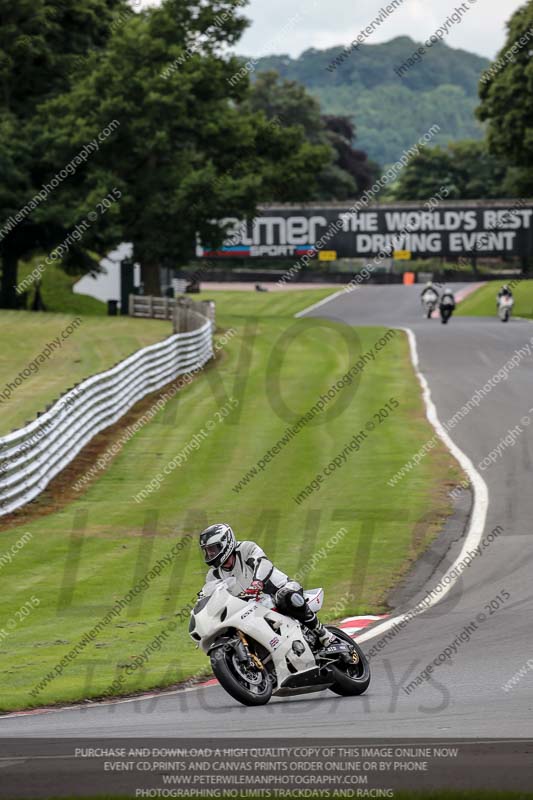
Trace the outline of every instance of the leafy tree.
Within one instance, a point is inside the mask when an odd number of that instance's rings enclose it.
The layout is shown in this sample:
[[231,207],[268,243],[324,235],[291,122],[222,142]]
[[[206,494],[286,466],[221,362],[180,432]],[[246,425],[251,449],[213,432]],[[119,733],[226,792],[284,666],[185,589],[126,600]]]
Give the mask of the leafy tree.
[[533,2],[527,2],[514,13],[507,26],[508,30],[507,40],[492,67],[483,74],[479,86],[481,104],[478,110],[478,117],[487,124],[487,135],[490,152],[506,160],[516,168],[509,178],[510,185],[527,193],[533,191],[533,177],[530,165],[533,161],[533,60],[531,56],[533,48],[530,31],[533,27]]
[[[355,126],[349,116],[341,116],[327,115],[322,117],[325,125],[327,138],[335,151],[335,164],[328,170],[335,171],[338,180],[329,188],[327,180],[327,167],[319,177],[321,186],[320,199],[344,199],[358,197],[373,185],[380,172],[380,168],[378,164],[368,159],[367,153],[360,149],[354,148],[353,143],[356,138]],[[341,182],[346,174],[352,179],[344,192]]]
[[210,0],[200,6],[191,0],[165,0],[160,6],[136,15],[114,33],[103,55],[98,56],[85,75],[73,85],[71,91],[50,101],[44,109],[48,148],[56,160],[91,137],[114,117],[121,125],[90,162],[88,175],[77,175],[70,183],[69,205],[74,216],[82,215],[90,204],[116,187],[123,194],[106,215],[110,227],[116,226],[124,240],[133,242],[135,259],[139,260],[146,293],[159,294],[159,266],[175,265],[194,256],[196,233],[212,248],[221,244],[226,232],[215,220],[229,216],[253,216],[259,200],[301,200],[313,193],[316,174],[330,155],[326,146],[306,140],[301,126],[276,124],[248,104],[249,82],[238,59],[223,54],[223,49],[236,43],[247,23],[238,13],[242,0]]
[[317,185],[312,195],[313,200],[340,200],[360,196],[373,182],[379,170],[378,166],[368,161],[366,153],[353,147],[353,142],[356,138],[355,127],[348,116],[322,116],[319,102],[297,81],[281,80],[274,70],[259,73],[253,85],[248,102],[250,109],[264,112],[269,119],[283,125],[297,125],[301,127],[308,141],[315,144],[319,143],[329,149],[329,160],[316,177]]
[[533,167],[529,166],[517,167],[509,166],[503,186],[503,192],[502,196],[509,197],[530,197],[533,193]]
[[[67,234],[66,221],[51,202],[44,202],[18,219],[14,216],[29,203],[42,186],[64,166],[64,160],[54,161],[44,154],[39,144],[39,132],[35,126],[35,115],[40,104],[68,89],[75,60],[92,48],[103,46],[117,13],[132,13],[124,0],[71,0],[59,3],[55,0],[20,0],[16,3],[0,0],[0,135],[0,255],[2,266],[0,307],[17,307],[17,262],[37,249],[55,247]],[[67,161],[76,153],[70,148]]]
[[274,69],[258,73],[251,90],[247,105],[254,111],[262,111],[270,119],[278,120],[283,125],[299,125],[303,129],[308,140],[315,143],[325,141],[323,123],[321,119],[321,111],[319,102],[311,96],[302,84],[294,80],[280,80],[279,75]]
[[428,200],[446,188],[448,199],[463,199],[499,198],[508,195],[507,181],[507,164],[489,153],[485,143],[471,140],[450,144],[446,149],[439,147],[423,147],[419,154],[413,157],[401,173],[393,193],[393,198],[397,200]]

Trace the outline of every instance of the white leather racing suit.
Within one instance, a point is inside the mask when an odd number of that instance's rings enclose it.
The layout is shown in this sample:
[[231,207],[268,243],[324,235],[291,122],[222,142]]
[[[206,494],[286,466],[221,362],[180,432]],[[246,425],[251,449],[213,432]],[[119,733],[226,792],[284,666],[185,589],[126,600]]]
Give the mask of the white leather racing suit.
[[263,550],[256,543],[249,541],[237,542],[235,552],[235,562],[233,568],[229,570],[221,568],[210,568],[206,578],[206,584],[215,581],[220,581],[232,576],[236,579],[236,583],[230,592],[236,596],[249,587],[255,579],[263,582],[264,592],[274,597],[279,589],[289,584],[296,591],[301,589],[300,584],[289,579],[287,575],[277,569],[267,557]]
[[[249,541],[243,541],[236,544],[234,565],[231,569],[217,568],[210,568],[206,578],[206,585],[215,581],[222,581],[232,576],[236,579],[234,587],[228,587],[228,591],[236,596],[250,587],[253,581],[261,581],[263,585],[263,591],[273,597],[278,611],[298,619],[305,626],[316,633],[323,644],[329,643],[332,637],[308,605],[303,596],[303,589],[298,582],[290,580],[288,576],[273,565],[264,552],[256,543]],[[293,599],[295,595],[299,595],[302,599],[296,604]]]

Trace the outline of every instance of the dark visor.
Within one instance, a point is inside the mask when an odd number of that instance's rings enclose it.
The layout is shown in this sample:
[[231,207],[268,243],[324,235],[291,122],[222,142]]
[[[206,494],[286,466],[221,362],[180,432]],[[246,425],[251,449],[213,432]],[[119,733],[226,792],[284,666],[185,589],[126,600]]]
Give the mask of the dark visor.
[[223,548],[222,543],[216,543],[212,544],[203,545],[202,548],[204,551],[206,560],[211,560],[217,556],[221,552]]

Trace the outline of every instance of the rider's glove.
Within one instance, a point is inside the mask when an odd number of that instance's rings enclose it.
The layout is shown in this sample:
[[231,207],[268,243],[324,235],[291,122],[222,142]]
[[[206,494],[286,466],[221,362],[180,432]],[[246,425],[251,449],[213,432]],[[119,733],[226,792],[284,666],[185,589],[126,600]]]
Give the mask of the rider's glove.
[[264,583],[260,580],[253,580],[250,586],[241,593],[245,598],[255,597],[259,595],[263,591]]

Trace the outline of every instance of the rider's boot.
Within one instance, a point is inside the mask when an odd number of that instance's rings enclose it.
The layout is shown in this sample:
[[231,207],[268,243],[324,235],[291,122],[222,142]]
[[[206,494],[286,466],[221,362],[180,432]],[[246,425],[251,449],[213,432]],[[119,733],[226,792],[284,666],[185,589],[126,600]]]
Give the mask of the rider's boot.
[[319,620],[316,614],[311,610],[306,603],[306,614],[304,622],[305,625],[316,634],[319,641],[324,649],[326,647],[336,640],[336,636],[325,628],[325,627]]
[[335,641],[337,637],[332,633],[326,629],[324,625],[318,621],[318,624],[314,630],[323,648],[327,647]]

